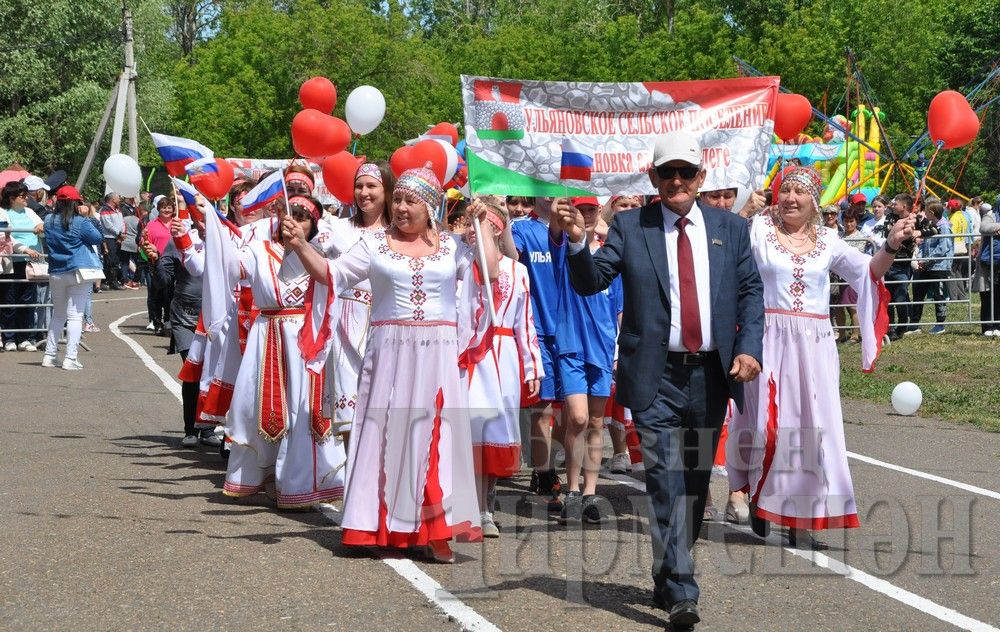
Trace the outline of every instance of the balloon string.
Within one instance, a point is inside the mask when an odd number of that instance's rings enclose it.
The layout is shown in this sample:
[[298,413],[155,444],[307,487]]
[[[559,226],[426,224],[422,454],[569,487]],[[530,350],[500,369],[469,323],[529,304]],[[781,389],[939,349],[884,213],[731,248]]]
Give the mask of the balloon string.
[[358,143],[358,139],[356,138],[353,143],[353,145],[351,151],[352,155],[356,155],[356,151]]
[[935,151],[931,158],[923,175],[920,179],[918,187],[914,199],[913,212],[917,211],[921,195],[925,187],[926,180],[937,156],[944,144],[944,140],[938,140]]

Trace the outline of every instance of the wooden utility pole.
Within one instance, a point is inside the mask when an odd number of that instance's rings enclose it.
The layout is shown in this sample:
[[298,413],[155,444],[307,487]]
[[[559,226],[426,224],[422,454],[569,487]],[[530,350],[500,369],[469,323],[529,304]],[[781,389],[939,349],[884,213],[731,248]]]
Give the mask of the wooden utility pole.
[[123,3],[124,55],[124,67],[111,91],[106,107],[76,183],[78,189],[83,187],[91,169],[113,111],[115,115],[113,124],[110,154],[121,153],[121,138],[127,114],[128,126],[128,154],[138,162],[137,120],[135,83],[137,76],[134,55],[134,44],[131,11]]

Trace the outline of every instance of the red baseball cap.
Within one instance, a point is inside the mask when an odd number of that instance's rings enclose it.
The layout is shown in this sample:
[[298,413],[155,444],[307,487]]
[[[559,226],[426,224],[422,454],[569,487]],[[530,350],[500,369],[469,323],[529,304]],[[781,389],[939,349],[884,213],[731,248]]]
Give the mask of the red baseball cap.
[[947,208],[952,209],[957,209],[961,207],[961,204],[959,200],[952,198],[954,199],[949,199],[947,203]]
[[850,197],[850,204],[867,204],[867,198],[864,194],[860,193],[856,193]]
[[599,202],[595,196],[582,196],[580,197],[574,197],[570,199],[574,207],[578,207],[582,205],[590,204],[596,206],[600,206]]
[[65,185],[56,190],[56,200],[67,200],[81,202],[83,198],[75,187],[70,185]]

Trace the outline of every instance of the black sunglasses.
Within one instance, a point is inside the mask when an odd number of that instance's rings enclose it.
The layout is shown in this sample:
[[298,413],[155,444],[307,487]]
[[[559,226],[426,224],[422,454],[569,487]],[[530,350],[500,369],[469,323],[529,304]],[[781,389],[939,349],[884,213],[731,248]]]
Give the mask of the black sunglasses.
[[700,167],[694,166],[689,166],[679,167],[673,166],[661,165],[656,167],[656,173],[661,179],[668,180],[672,180],[678,173],[683,180],[693,180],[700,172]]

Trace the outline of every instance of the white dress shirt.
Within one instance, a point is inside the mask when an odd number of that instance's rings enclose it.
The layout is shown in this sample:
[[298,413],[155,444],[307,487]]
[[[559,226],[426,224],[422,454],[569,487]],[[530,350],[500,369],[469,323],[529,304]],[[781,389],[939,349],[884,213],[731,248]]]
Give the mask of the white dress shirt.
[[[710,273],[708,255],[708,241],[704,216],[696,202],[686,216],[690,222],[684,229],[691,245],[701,324],[702,342],[699,351],[707,351],[715,349],[711,326],[711,308]],[[680,216],[661,204],[664,222],[665,240],[670,286],[671,325],[668,346],[670,352],[688,352],[682,343],[680,284],[677,254],[677,241],[679,233],[676,223]]]
[[[690,221],[685,230],[691,244],[699,306],[699,314],[701,322],[702,344],[698,351],[708,351],[716,349],[711,328],[711,308],[710,273],[708,255],[708,241],[704,217],[699,206],[696,202],[686,216]],[[671,325],[668,348],[672,352],[688,352],[682,343],[681,328],[680,282],[677,258],[677,247],[678,229],[675,222],[681,217],[661,204],[664,224],[665,240],[670,287]],[[570,256],[582,250],[586,243],[586,234],[581,242],[567,244]]]

